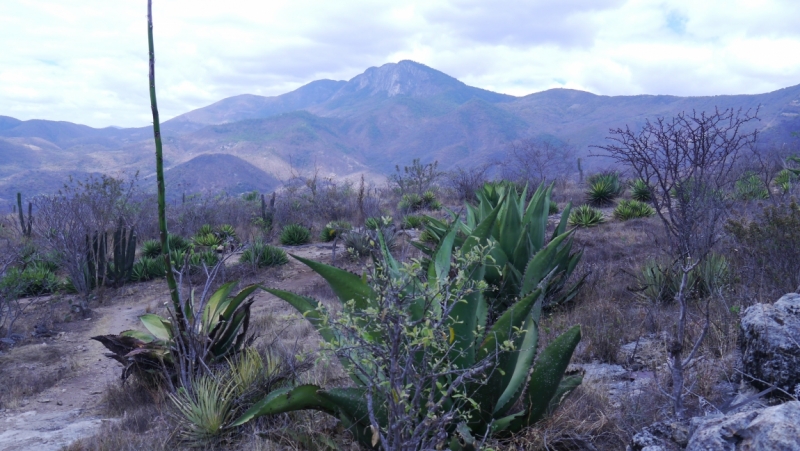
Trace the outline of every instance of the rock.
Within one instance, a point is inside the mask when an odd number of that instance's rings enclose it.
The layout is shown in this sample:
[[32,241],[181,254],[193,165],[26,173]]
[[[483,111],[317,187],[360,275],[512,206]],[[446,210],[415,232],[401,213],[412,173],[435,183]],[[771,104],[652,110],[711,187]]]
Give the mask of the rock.
[[[744,373],[757,380],[748,380],[759,389],[766,389],[772,384],[789,393],[794,393],[800,383],[800,294],[792,293],[783,296],[774,304],[756,304],[746,309],[741,321],[741,334],[739,343],[742,354],[742,365]],[[772,394],[780,394],[776,391]]]
[[692,422],[693,433],[686,449],[688,451],[786,450],[787,451],[800,449],[800,401],[791,401],[781,405],[724,416],[720,415],[694,418]]
[[647,451],[664,451],[681,449],[687,444],[689,433],[689,428],[684,424],[676,422],[669,423],[665,422],[658,422],[644,428],[633,436],[632,450]]
[[619,365],[593,363],[589,364],[573,364],[568,367],[567,372],[579,372],[583,374],[582,389],[596,392],[608,397],[612,406],[618,406],[632,397],[638,396],[654,382],[653,373],[646,371],[629,371]]

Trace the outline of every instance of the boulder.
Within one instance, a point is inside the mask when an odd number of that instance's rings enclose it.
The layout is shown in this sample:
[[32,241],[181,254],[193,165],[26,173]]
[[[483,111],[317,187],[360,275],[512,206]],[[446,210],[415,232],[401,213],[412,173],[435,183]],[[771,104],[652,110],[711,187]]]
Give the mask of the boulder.
[[800,294],[793,293],[782,296],[775,304],[756,304],[746,309],[741,322],[740,346],[742,354],[742,368],[745,373],[753,378],[748,380],[759,389],[764,389],[773,384],[788,393],[794,393],[800,383]]
[[685,451],[728,451],[761,450],[788,451],[800,449],[800,402],[792,401],[780,405],[756,410],[748,411],[726,416],[721,415],[692,418],[692,428],[694,432],[691,437]]

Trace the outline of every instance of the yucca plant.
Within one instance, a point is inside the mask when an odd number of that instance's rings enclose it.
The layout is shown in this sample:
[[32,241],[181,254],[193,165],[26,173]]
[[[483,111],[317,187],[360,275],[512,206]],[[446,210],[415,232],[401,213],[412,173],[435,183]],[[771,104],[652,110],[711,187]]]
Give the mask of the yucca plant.
[[582,205],[573,210],[568,219],[570,225],[578,227],[589,227],[596,226],[604,222],[604,217],[601,211],[588,205]]
[[421,228],[424,224],[425,219],[423,216],[413,215],[408,215],[403,218],[402,224],[404,229],[414,229]]
[[414,193],[404,194],[401,199],[397,206],[397,209],[403,212],[414,212],[419,210],[423,208],[424,204],[423,198],[419,195]]
[[[464,220],[455,217],[454,222],[459,224],[456,245],[460,246],[475,231],[477,226],[492,215],[496,215],[496,221],[491,231],[491,237],[499,244],[493,247],[491,255],[497,265],[487,267],[485,281],[491,286],[499,288],[489,296],[490,311],[494,310],[496,304],[503,311],[518,293],[523,281],[522,276],[530,265],[535,263],[538,272],[542,277],[555,270],[546,290],[547,307],[567,302],[572,299],[583,282],[583,277],[565,289],[567,282],[571,277],[582,255],[582,251],[572,252],[572,241],[571,232],[566,231],[567,222],[571,209],[570,203],[566,206],[557,225],[548,240],[547,231],[549,209],[552,187],[539,186],[526,204],[527,186],[518,193],[513,184],[487,184],[477,192],[478,206],[466,205],[467,214]],[[426,217],[425,229],[434,243],[440,243],[450,225],[436,218]],[[434,252],[428,243],[411,243],[430,256]]]
[[[316,409],[338,416],[364,446],[374,448],[380,440],[395,443],[388,423],[409,425],[393,414],[398,408],[419,420],[418,426],[439,416],[447,406],[457,405],[455,417],[447,417],[433,433],[438,437],[421,436],[417,438],[461,449],[454,430],[463,438],[474,435],[514,433],[539,420],[581,382],[581,376],[564,377],[565,370],[580,339],[580,327],[575,326],[557,338],[534,359],[537,349],[539,316],[548,275],[540,276],[535,265],[530,265],[523,276],[517,300],[499,314],[494,324],[488,324],[482,285],[489,255],[491,231],[496,224],[500,206],[478,224],[460,246],[455,246],[459,224],[450,227],[425,266],[417,269],[402,265],[393,258],[380,237],[381,251],[372,279],[367,279],[328,265],[296,257],[326,280],[343,306],[343,321],[333,321],[322,305],[313,299],[278,289],[266,289],[295,307],[319,332],[324,341],[339,351],[340,360],[354,382],[355,387],[326,389],[312,384],[277,390],[256,404],[232,424],[240,425],[258,416],[302,409]],[[396,368],[400,362],[406,370],[413,368],[418,373],[398,378]],[[397,326],[406,331],[398,335],[393,333]],[[420,395],[424,403],[412,404]],[[385,364],[388,355],[395,365]],[[402,350],[393,355],[389,348]],[[413,405],[420,409],[404,410]]]
[[613,213],[614,218],[621,221],[626,221],[632,219],[648,217],[655,215],[655,210],[649,205],[641,201],[624,199],[619,202]]
[[588,178],[589,188],[586,194],[588,203],[595,206],[603,206],[611,204],[622,192],[622,187],[619,178],[619,174],[614,172],[608,172],[604,173],[598,174]]
[[219,437],[233,418],[236,385],[233,381],[221,379],[221,375],[212,375],[208,374],[192,378],[191,391],[185,387],[179,388],[175,394],[170,393],[169,396],[179,413],[180,437],[185,443],[195,446],[201,446],[206,444],[211,440]]
[[252,245],[244,250],[240,258],[240,262],[245,263],[253,264],[260,268],[281,265],[288,263],[288,258],[284,250],[277,247],[266,244],[258,238]]
[[214,231],[211,225],[209,224],[203,224],[197,231],[196,236],[206,235],[214,233]]
[[216,233],[222,241],[236,241],[237,237],[236,229],[232,225],[228,224],[222,224],[217,228]]
[[282,229],[279,239],[280,243],[284,245],[294,246],[306,244],[311,241],[310,230],[303,226],[298,224],[289,224]]
[[652,191],[650,187],[646,181],[641,178],[637,178],[631,182],[631,195],[632,199],[637,201],[644,202],[650,202],[652,199]]

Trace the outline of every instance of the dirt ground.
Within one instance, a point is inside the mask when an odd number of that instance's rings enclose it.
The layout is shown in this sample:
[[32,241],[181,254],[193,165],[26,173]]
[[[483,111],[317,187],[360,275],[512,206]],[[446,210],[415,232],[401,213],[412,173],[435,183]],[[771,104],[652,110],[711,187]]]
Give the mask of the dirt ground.
[[[55,331],[55,336],[43,339],[31,338],[26,344],[4,350],[0,365],[18,365],[17,369],[33,377],[37,371],[45,371],[41,364],[27,364],[22,357],[44,349],[61,357],[52,359],[49,365],[69,366],[67,374],[50,387],[31,396],[21,396],[19,400],[0,412],[0,450],[13,451],[33,450],[40,451],[57,450],[79,438],[95,434],[105,421],[119,421],[113,418],[104,418],[102,414],[102,396],[109,384],[120,384],[121,365],[104,356],[106,350],[98,341],[90,340],[92,336],[118,333],[130,329],[144,330],[137,317],[148,312],[165,315],[164,305],[169,299],[165,280],[158,280],[144,283],[130,284],[109,295],[103,305],[93,305],[92,318],[69,323]],[[284,289],[311,295],[322,280],[308,268],[292,258],[288,265],[261,271],[241,282],[262,283],[270,287]],[[286,340],[316,340],[312,329],[289,305],[269,294],[258,290],[253,308],[253,323],[273,323],[277,318],[282,322],[297,323]],[[330,263],[331,246],[324,244],[313,244],[286,250],[297,255]],[[238,261],[236,256],[229,261]]]

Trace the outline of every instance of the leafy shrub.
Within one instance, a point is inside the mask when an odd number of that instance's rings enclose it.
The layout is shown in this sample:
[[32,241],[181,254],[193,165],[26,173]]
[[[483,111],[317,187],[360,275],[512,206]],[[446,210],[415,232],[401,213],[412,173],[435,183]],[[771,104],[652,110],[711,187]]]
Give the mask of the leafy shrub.
[[368,229],[355,229],[348,232],[343,236],[344,247],[348,254],[353,260],[372,255],[378,250],[379,241],[378,234],[380,233],[384,238],[386,245],[390,250],[396,248],[397,233],[388,222],[376,230]]
[[233,240],[235,241],[237,237],[237,234],[235,229],[232,225],[228,224],[223,224],[218,227],[216,232],[218,237],[223,241]]
[[589,227],[596,226],[604,222],[604,217],[602,212],[588,205],[581,205],[573,210],[569,217],[569,224],[578,227]]
[[134,263],[131,275],[131,280],[136,282],[141,281],[146,281],[158,278],[165,277],[166,272],[163,258],[159,254],[155,257],[142,257]]
[[608,172],[604,173],[596,174],[588,178],[589,188],[587,195],[587,202],[592,205],[597,206],[603,206],[611,204],[615,198],[622,194],[622,189],[619,178],[619,174],[615,172]]
[[746,172],[735,184],[735,189],[736,197],[741,200],[761,200],[769,198],[769,193],[767,187],[757,174],[750,172]]
[[[644,265],[638,277],[639,291],[640,296],[652,302],[659,303],[668,303],[673,302],[680,286],[682,276],[682,272],[674,268],[671,264],[658,262],[654,259],[649,259]],[[691,299],[700,299],[708,295],[717,294],[728,286],[730,278],[729,261],[722,255],[711,253],[697,266],[687,274],[687,293]]]
[[555,202],[550,202],[548,210],[548,214],[550,215],[554,215],[559,213],[559,211],[558,204]]
[[292,246],[307,244],[311,241],[309,229],[299,224],[289,224],[282,229],[279,239],[281,244]]
[[334,240],[338,236],[340,236],[344,233],[352,229],[352,225],[346,221],[332,221],[325,226],[320,233],[320,240],[323,242],[329,242]]
[[[365,228],[369,230],[376,230],[380,228],[386,218],[367,217],[365,221]],[[391,218],[389,218],[389,222],[391,222]]]
[[652,199],[652,191],[650,187],[645,180],[641,178],[637,178],[631,182],[631,195],[632,199],[642,202],[650,202]]
[[207,235],[215,233],[212,227],[212,226],[208,224],[203,224],[197,231],[196,235],[200,236],[203,235]]
[[168,236],[168,244],[170,251],[176,251],[185,252],[190,250],[193,244],[187,239],[182,236],[175,234],[170,233]]
[[240,262],[254,264],[259,268],[280,265],[288,263],[288,258],[285,251],[277,247],[266,244],[260,240],[256,240],[251,246],[244,250],[240,258]]
[[655,215],[655,210],[649,204],[635,200],[621,200],[615,209],[613,215],[617,220],[624,221],[632,219],[648,217]]
[[401,199],[396,208],[401,211],[413,212],[422,209],[423,205],[423,200],[421,196],[415,193],[411,193],[407,194],[404,194]]
[[43,263],[35,263],[27,266],[24,270],[19,268],[13,267],[8,269],[2,279],[0,279],[0,291],[8,294],[14,297],[19,297],[38,296],[52,293],[58,290],[61,284],[59,279],[52,271],[48,265]]
[[[399,264],[382,245],[372,277],[364,279],[347,271],[305,259],[298,259],[327,280],[341,304],[341,315],[333,316],[316,300],[273,288],[266,290],[291,304],[314,326],[351,376],[356,386],[330,389],[308,384],[276,391],[244,413],[233,425],[243,424],[258,416],[312,408],[340,416],[363,446],[374,448],[379,441],[384,449],[404,449],[401,444],[412,443],[420,449],[476,449],[473,437],[516,432],[540,420],[581,383],[581,376],[563,376],[581,336],[579,325],[557,337],[535,359],[542,299],[546,283],[523,286],[513,304],[499,314],[497,321],[490,325],[480,311],[485,309],[483,273],[490,249],[479,245],[479,236],[460,247],[454,246],[458,223],[448,230],[435,254],[425,263]],[[490,227],[482,227],[480,234],[486,240]]]

